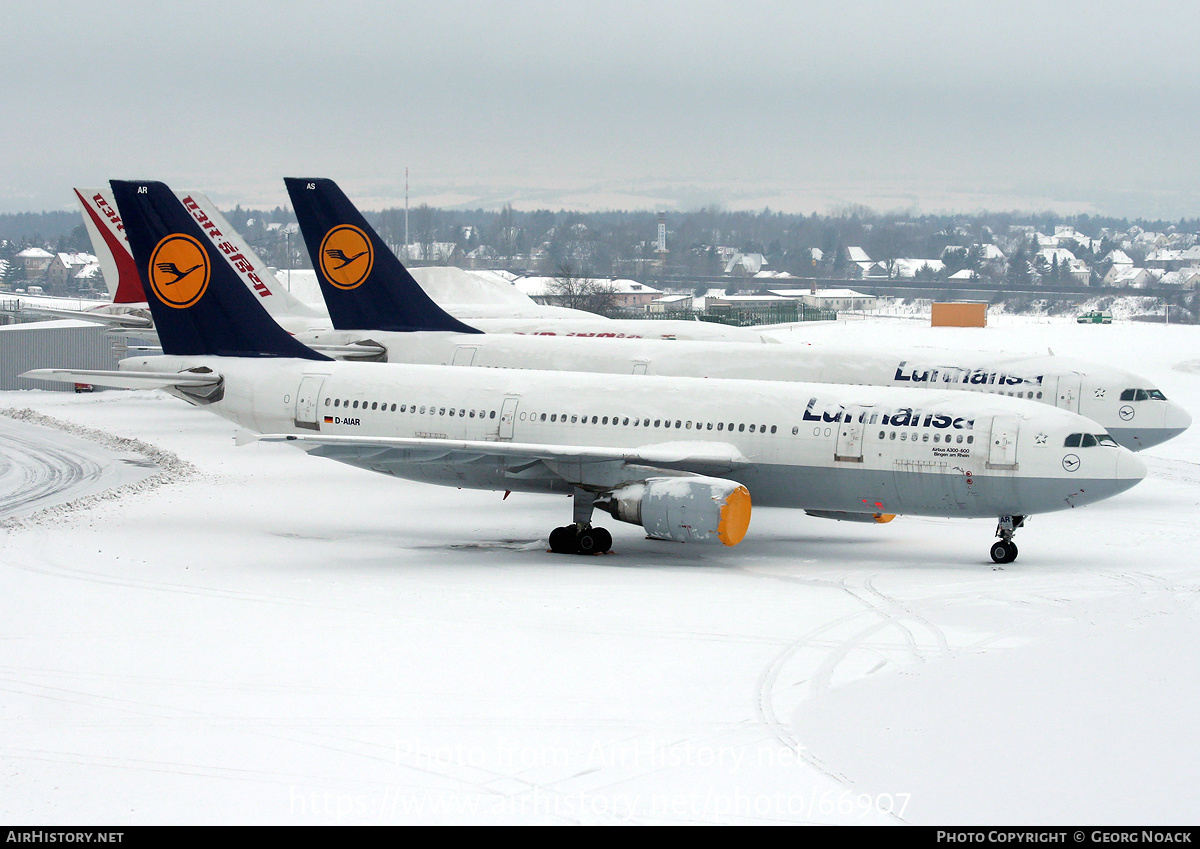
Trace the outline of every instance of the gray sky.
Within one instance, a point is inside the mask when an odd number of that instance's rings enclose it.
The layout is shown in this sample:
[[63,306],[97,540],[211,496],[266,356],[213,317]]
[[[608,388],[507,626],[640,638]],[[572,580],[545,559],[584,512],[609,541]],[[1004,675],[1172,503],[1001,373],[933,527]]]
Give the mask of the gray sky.
[[240,2],[147,3],[5,0],[0,17],[0,67],[6,95],[0,146],[0,212],[70,207],[72,186],[101,184],[111,178],[164,180],[174,187],[204,190],[220,205],[287,205],[282,176],[331,176],[365,208],[403,204],[405,167],[411,169],[411,202],[447,206],[691,209],[704,205],[823,213],[850,204],[928,212],[1024,209],[1172,218],[1200,216],[1200,162],[1192,150],[1200,128],[1200,4],[1181,1],[924,0],[601,2]]

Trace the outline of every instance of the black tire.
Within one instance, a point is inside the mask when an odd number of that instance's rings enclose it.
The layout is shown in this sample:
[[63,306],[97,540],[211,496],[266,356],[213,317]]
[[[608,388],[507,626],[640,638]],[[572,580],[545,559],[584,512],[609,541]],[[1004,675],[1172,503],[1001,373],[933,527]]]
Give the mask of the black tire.
[[1006,542],[1008,553],[1006,563],[1010,563],[1016,560],[1018,553],[1018,548],[1012,540]]
[[593,533],[597,539],[597,552],[604,553],[611,550],[613,540],[610,532],[603,528],[594,528]]
[[556,527],[549,535],[549,544],[552,551],[556,553],[573,553],[577,552],[576,537],[575,528],[571,526]]
[[991,546],[990,553],[991,558],[995,563],[1000,564],[1009,562],[1008,558],[1009,554],[1008,545],[1005,541],[997,541]]

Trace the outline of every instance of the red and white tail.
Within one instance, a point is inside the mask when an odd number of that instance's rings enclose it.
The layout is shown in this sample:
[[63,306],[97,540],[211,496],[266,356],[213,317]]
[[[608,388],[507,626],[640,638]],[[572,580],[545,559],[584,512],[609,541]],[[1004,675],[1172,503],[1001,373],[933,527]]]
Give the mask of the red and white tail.
[[145,304],[146,300],[141,280],[136,268],[121,219],[109,189],[76,189],[75,193],[83,211],[83,220],[114,304]]

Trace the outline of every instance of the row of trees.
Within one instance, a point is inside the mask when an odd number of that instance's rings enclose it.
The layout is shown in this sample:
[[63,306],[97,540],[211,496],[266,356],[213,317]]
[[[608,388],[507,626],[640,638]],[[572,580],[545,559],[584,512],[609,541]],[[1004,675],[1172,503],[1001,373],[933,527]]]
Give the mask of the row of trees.
[[[862,208],[849,208],[832,215],[797,215],[770,211],[738,212],[711,207],[668,215],[668,273],[709,277],[723,272],[727,249],[766,256],[769,269],[806,277],[846,278],[857,274],[844,249],[861,246],[873,260],[887,265],[901,258],[940,259],[948,246],[961,248],[946,254],[946,275],[967,267],[984,277],[1002,277],[1021,284],[1036,279],[1062,283],[1070,272],[1056,262],[1038,263],[1037,246],[1027,230],[1031,226],[1049,234],[1058,224],[1069,224],[1085,236],[1098,237],[1103,229],[1123,231],[1136,224],[1148,230],[1200,232],[1200,220],[1135,222],[1097,217],[984,213],[969,216],[878,214]],[[657,277],[657,213],[648,211],[588,213],[543,210],[519,211],[510,205],[498,210],[447,210],[421,205],[409,212],[395,208],[367,215],[386,242],[399,251],[406,237],[420,258],[435,256],[433,245],[452,244],[455,252],[444,261],[465,264],[467,254],[482,248],[479,264],[555,276],[565,268],[582,277],[632,276],[652,280]],[[54,212],[0,215],[0,258],[7,258],[30,244],[54,250],[91,250],[77,214]],[[300,237],[276,226],[296,221],[289,209],[255,210],[238,207],[225,214],[271,265],[302,267],[310,264]],[[1102,276],[1101,260],[1114,245],[1107,242],[1094,252],[1086,244],[1069,247]],[[1008,262],[984,259],[984,245],[998,245]],[[1135,262],[1140,259],[1137,249],[1130,252]]]

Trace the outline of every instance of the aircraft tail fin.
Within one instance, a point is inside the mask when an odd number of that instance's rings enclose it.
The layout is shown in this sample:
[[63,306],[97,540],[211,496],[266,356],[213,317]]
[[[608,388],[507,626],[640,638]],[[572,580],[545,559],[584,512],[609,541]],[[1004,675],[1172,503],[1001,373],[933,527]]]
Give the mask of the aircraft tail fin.
[[322,360],[328,359],[297,342],[272,320],[251,291],[243,284],[226,254],[234,252],[228,242],[213,244],[184,205],[164,183],[156,182],[111,181],[112,189],[164,353],[183,356],[200,355],[255,357],[292,357]]
[[339,329],[398,331],[446,331],[464,333],[480,332],[448,314],[427,295],[333,180],[313,178],[284,178],[334,326]]
[[107,286],[115,304],[144,303],[146,298],[125,234],[124,224],[107,189],[86,189],[74,188],[75,193],[83,212],[83,221],[106,281]]

